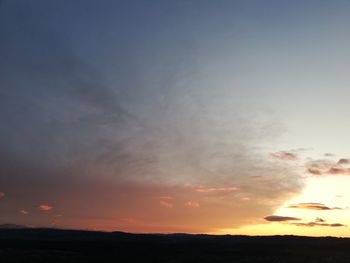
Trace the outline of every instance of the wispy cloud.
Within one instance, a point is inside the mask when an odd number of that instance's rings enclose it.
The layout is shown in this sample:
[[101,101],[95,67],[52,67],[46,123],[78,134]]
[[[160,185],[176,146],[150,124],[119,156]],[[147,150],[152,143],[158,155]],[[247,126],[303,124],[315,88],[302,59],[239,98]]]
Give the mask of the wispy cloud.
[[308,222],[309,223],[294,223],[292,224],[296,226],[311,227],[319,226],[330,227],[345,227],[346,225],[339,223],[334,223],[330,224],[326,223]]
[[195,191],[199,193],[229,193],[238,191],[240,189],[237,187],[213,187],[201,186],[198,186],[194,187]]
[[315,227],[319,226],[324,227],[346,227],[346,225],[339,223],[326,223],[326,220],[325,220],[321,218],[317,218],[313,221],[309,222],[305,222],[289,223],[292,225],[304,227]]
[[342,208],[336,207],[329,207],[321,203],[300,203],[298,204],[293,204],[288,206],[288,208],[304,209],[309,210],[342,210]]
[[296,153],[285,151],[278,151],[280,152],[275,152],[270,154],[271,157],[281,160],[293,161],[298,159],[298,157]]
[[199,208],[200,206],[200,204],[198,202],[194,201],[189,201],[185,203],[185,206],[191,208]]
[[38,208],[39,210],[44,211],[49,211],[53,209],[53,206],[52,206],[45,204],[41,204],[43,205],[39,205]]
[[169,208],[173,208],[174,205],[171,203],[163,200],[159,200],[161,201],[159,202],[161,206],[162,205],[164,207]]
[[23,209],[18,212],[23,215],[27,215],[30,213],[26,210]]
[[160,197],[160,199],[159,204],[164,207],[167,208],[172,208],[174,207],[174,203],[173,205],[172,200],[175,198],[168,196],[164,196]]

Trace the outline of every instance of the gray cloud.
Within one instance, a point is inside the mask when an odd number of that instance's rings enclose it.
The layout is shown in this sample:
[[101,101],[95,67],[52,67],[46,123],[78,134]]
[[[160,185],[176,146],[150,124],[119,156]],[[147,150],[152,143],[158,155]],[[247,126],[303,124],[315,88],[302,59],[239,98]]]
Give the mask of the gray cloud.
[[296,153],[284,151],[280,151],[280,152],[271,153],[271,156],[274,158],[282,160],[286,160],[290,161],[293,160],[297,160],[298,158],[298,157]]
[[301,220],[300,218],[292,217],[280,216],[274,215],[270,215],[272,216],[266,216],[264,219],[271,222],[284,222],[288,221]]
[[304,209],[309,210],[342,210],[342,208],[336,207],[329,207],[321,203],[301,203],[297,204],[289,205],[288,208]]
[[314,160],[305,164],[308,172],[315,175],[338,175],[336,174],[345,175],[350,175],[350,160],[345,158],[340,158],[337,162],[329,160]]
[[321,226],[328,227],[345,227],[346,225],[338,223],[334,223],[330,224],[326,223],[308,222],[309,223],[294,223],[292,224],[296,226],[309,227]]

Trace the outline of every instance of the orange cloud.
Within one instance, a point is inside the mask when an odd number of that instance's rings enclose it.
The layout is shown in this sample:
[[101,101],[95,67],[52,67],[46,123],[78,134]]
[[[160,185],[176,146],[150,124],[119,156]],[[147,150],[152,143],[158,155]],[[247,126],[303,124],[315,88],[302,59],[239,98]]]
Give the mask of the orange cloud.
[[303,209],[312,210],[342,210],[342,208],[336,207],[329,207],[321,203],[300,203],[298,204],[294,204],[287,207],[290,208]]
[[326,173],[327,174],[337,175],[340,174],[346,175],[350,175],[350,168],[345,168],[333,167],[329,169]]
[[49,205],[45,204],[41,205],[39,205],[38,208],[39,210],[44,211],[49,211],[53,209],[53,207]]

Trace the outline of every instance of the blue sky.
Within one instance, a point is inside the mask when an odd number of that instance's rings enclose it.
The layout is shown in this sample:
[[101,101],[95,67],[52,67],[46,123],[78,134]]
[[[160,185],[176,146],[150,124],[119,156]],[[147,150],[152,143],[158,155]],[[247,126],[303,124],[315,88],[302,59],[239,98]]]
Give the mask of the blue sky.
[[[346,143],[350,129],[347,121],[349,90],[349,1],[117,1],[69,0],[43,1],[3,0],[0,7],[0,153],[2,157],[0,174],[2,221],[36,225],[56,224],[63,227],[110,229],[120,229],[128,231],[163,231],[213,232],[255,224],[293,198],[299,197],[314,179],[305,179],[305,168],[308,162],[324,158],[324,153],[331,153],[335,160],[350,155]],[[296,155],[299,163],[282,162],[271,158],[271,152],[289,151]],[[146,205],[150,207],[149,215],[139,212]],[[42,204],[53,208],[46,211],[39,211]],[[207,214],[209,218],[198,225],[198,220]],[[183,207],[192,208],[188,213],[183,211]],[[304,148],[303,154],[293,150]],[[258,182],[253,180],[267,178]]]

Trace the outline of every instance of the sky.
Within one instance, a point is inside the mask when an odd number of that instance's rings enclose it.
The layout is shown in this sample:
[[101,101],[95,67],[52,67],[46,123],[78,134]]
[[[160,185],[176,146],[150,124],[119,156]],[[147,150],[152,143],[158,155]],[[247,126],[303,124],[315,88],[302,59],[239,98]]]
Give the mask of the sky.
[[186,232],[193,233],[266,235],[285,234],[320,236],[350,236],[350,147],[347,143],[350,132],[348,120],[350,87],[350,48],[350,1],[331,1],[237,1],[181,0],[177,1],[105,0],[1,0],[0,5],[0,223],[11,223],[29,226],[154,233]]

